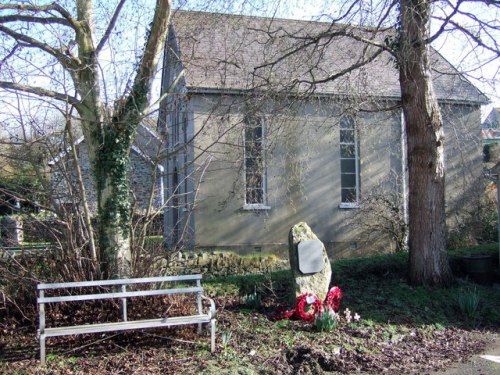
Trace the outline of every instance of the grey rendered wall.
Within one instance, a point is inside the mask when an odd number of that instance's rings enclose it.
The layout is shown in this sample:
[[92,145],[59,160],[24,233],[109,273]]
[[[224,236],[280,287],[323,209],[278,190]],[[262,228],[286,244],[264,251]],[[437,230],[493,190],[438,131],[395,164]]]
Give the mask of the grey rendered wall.
[[459,221],[460,216],[467,210],[474,209],[479,198],[483,194],[482,177],[482,149],[481,138],[480,107],[468,105],[449,105],[441,105],[445,131],[445,142],[446,184],[447,223],[451,230]]
[[[195,232],[196,246],[203,248],[237,248],[243,251],[252,251],[260,248],[264,251],[285,252],[289,228],[300,221],[306,221],[333,253],[345,252],[360,253],[363,247],[363,234],[355,231],[349,221],[353,213],[353,209],[340,209],[340,172],[338,119],[344,108],[341,103],[313,100],[282,115],[276,108],[261,108],[267,123],[268,148],[267,153],[267,181],[269,210],[244,210],[244,184],[242,164],[242,131],[243,127],[242,106],[234,103],[228,98],[216,114],[212,109],[217,97],[193,97],[190,104],[193,111],[195,128],[201,130],[203,137],[198,139],[197,153],[207,152],[214,158],[200,182],[195,208],[196,220]],[[391,171],[401,172],[400,150],[401,146],[401,117],[399,112],[357,113],[360,132],[361,190],[367,191],[387,182],[391,176]],[[231,129],[226,134],[223,129]]]

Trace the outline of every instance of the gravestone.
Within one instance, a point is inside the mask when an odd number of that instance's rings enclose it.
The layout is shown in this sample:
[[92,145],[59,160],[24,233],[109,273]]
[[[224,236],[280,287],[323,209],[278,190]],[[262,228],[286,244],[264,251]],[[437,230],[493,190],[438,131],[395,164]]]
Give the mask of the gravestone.
[[22,228],[23,224],[22,220],[18,217],[14,216],[5,216],[0,219],[0,225],[1,245],[6,247],[13,246],[18,246],[23,240],[23,230]]
[[331,267],[324,245],[317,237],[306,223],[302,222],[292,227],[289,233],[289,257],[291,269],[294,277],[294,281],[295,293],[297,297],[306,293],[314,293],[322,302],[326,298],[332,274]]

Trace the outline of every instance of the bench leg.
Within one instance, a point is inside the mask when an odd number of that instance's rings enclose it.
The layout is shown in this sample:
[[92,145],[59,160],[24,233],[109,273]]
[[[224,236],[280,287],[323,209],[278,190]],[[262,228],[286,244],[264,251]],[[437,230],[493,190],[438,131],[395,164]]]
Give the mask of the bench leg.
[[199,323],[198,326],[198,334],[201,334],[202,332],[202,323]]
[[40,357],[41,365],[44,366],[46,365],[46,359],[45,340],[45,334],[40,334],[39,340],[40,344]]
[[211,353],[214,353],[215,351],[215,342],[216,324],[216,320],[214,319],[212,319],[210,323],[211,327]]

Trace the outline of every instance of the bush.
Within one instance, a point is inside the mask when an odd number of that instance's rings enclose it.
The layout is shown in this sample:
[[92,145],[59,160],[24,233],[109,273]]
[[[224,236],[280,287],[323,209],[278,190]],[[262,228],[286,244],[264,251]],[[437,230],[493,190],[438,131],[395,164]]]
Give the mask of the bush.
[[252,309],[256,310],[260,308],[262,303],[261,297],[258,293],[254,292],[254,293],[246,295],[245,298],[245,302],[246,306]]
[[474,289],[469,289],[465,290],[461,289],[458,293],[457,300],[460,311],[467,316],[471,318],[475,318],[478,313],[480,301],[480,297],[478,292],[476,288],[472,288]]
[[[466,211],[461,215],[456,218],[458,222],[455,228],[449,230],[447,242],[449,249],[455,249],[467,246],[496,242],[498,239],[498,221],[497,204],[494,197],[490,194],[485,193],[472,208]],[[494,189],[494,184],[489,184],[486,189],[487,192]]]

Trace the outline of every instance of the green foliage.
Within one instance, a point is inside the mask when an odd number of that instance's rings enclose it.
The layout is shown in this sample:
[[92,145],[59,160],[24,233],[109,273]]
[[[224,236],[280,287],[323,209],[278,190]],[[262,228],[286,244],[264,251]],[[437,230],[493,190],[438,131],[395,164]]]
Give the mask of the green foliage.
[[493,256],[498,255],[498,243],[489,243],[473,246],[468,246],[450,250],[448,254],[452,257],[456,257],[476,254],[489,255]]
[[461,289],[458,291],[457,300],[458,306],[461,312],[470,318],[476,318],[479,311],[480,301],[480,296],[476,288]]
[[221,334],[221,338],[222,342],[223,350],[227,350],[226,349],[228,345],[231,340],[232,336],[232,331],[222,331]]
[[261,295],[256,292],[255,292],[245,296],[245,302],[246,306],[252,309],[257,310],[261,307],[262,303]]
[[449,249],[456,249],[476,244],[495,243],[498,239],[498,217],[496,201],[483,195],[478,201],[476,205],[470,210],[465,212],[458,218],[459,222],[457,226],[448,232],[448,238],[447,240]]
[[[462,281],[457,285],[447,288],[414,287],[406,282],[408,255],[403,252],[389,255],[354,259],[339,260],[333,263],[333,283],[341,287],[344,291],[343,306],[347,306],[361,315],[365,324],[367,320],[377,322],[406,323],[427,325],[432,324],[438,324],[445,327],[453,326],[468,327],[472,324],[480,324],[484,326],[498,326],[500,322],[500,291],[492,287],[474,284],[467,281]],[[464,315],[457,306],[457,296],[460,289],[475,288],[481,301],[488,301],[481,305],[481,314],[477,314],[477,320],[464,319]],[[498,244],[489,244],[450,251],[450,257],[455,258],[461,255],[480,253],[489,253],[498,255]]]
[[387,275],[404,277],[407,271],[408,253],[398,252],[400,253],[392,254],[380,255],[369,257],[345,259],[337,261],[332,264],[333,274],[336,280],[340,281],[345,278],[353,279],[354,278],[363,278],[367,275]]
[[290,325],[290,320],[286,319],[282,319],[284,320],[278,320],[274,325],[275,328],[279,330],[284,328]]
[[327,308],[318,314],[315,320],[314,325],[317,331],[322,332],[330,332],[337,328],[338,321],[338,317],[336,313],[330,309]]

